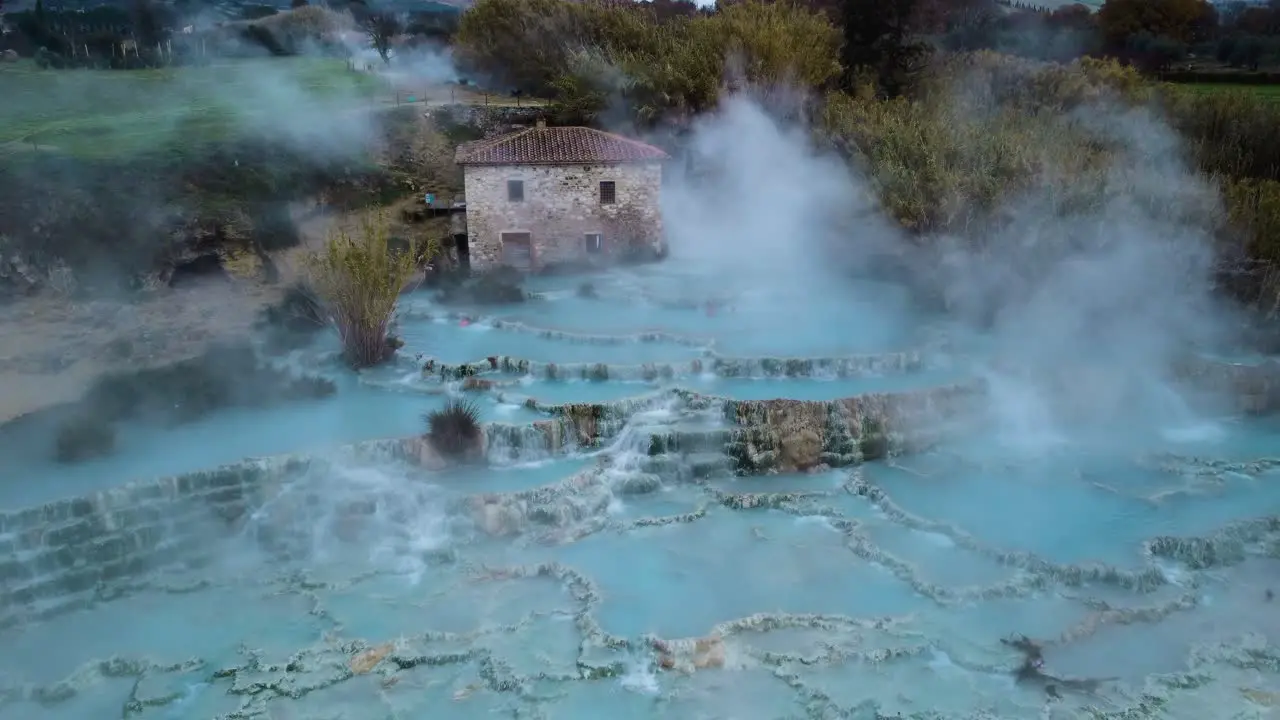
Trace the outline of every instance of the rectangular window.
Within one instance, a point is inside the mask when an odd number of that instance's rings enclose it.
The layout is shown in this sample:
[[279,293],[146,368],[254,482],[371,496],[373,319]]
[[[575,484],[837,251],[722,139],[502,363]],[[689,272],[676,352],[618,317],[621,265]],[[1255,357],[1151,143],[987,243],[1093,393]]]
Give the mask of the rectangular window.
[[522,180],[507,180],[508,201],[513,202],[522,202],[524,199],[524,184]]
[[602,233],[587,233],[585,236],[585,249],[587,253],[592,254],[601,252],[602,248]]
[[599,196],[601,204],[614,204],[616,201],[616,186],[614,181],[601,181],[599,184]]

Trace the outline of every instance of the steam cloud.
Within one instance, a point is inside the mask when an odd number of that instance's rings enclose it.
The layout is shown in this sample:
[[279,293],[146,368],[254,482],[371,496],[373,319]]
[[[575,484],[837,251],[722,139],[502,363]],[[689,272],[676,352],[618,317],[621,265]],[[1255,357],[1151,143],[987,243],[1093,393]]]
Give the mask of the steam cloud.
[[[1212,296],[1213,233],[1220,214],[1215,187],[1191,171],[1176,133],[1152,112],[1099,103],[1086,112],[1057,119],[1116,148],[1114,164],[1105,171],[1105,197],[1088,211],[1064,213],[1046,182],[1024,195],[1005,199],[980,250],[956,238],[935,238],[936,253],[907,255],[914,290],[944,298],[950,310],[948,337],[958,363],[977,363],[976,372],[988,381],[990,401],[981,423],[1005,442],[1035,453],[1068,441],[1117,442],[1200,426],[1217,407],[1190,400],[1174,380],[1171,366],[1186,353],[1227,344],[1237,316]],[[911,243],[874,204],[869,181],[832,154],[816,148],[809,127],[741,93],[726,98],[719,111],[700,120],[690,134],[688,164],[676,168],[666,193],[665,220],[675,261],[691,261],[716,268],[717,291],[771,292],[800,323],[807,308],[854,274],[874,273],[877,257]],[[889,295],[849,309],[838,321],[826,317],[829,334],[910,333],[920,314]],[[955,99],[973,112],[990,111],[973,97]],[[834,263],[832,248],[844,255]]]

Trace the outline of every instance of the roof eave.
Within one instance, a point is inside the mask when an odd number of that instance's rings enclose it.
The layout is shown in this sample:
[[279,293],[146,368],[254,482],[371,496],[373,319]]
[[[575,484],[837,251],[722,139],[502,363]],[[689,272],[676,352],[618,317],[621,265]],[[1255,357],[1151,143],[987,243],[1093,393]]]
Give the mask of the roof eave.
[[576,166],[641,164],[648,163],[663,162],[670,159],[669,154],[661,157],[619,160],[586,160],[564,161],[520,161],[516,162],[506,161],[501,162],[491,161],[468,160],[464,158],[460,160],[455,159],[455,164],[462,166],[561,166],[572,165]]

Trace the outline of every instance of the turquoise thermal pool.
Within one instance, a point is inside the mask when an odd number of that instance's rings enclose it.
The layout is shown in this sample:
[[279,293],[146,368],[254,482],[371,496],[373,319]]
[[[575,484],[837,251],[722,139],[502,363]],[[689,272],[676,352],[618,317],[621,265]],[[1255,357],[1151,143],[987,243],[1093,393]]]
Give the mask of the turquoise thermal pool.
[[[331,336],[278,361],[337,382],[334,396],[262,409],[229,409],[181,426],[122,424],[115,454],[68,467],[49,460],[51,420],[0,428],[5,481],[0,487],[0,716],[28,720],[384,718],[924,718],[1262,718],[1280,703],[1280,428],[1276,418],[1221,411],[1155,412],[1137,402],[1096,423],[1039,421],[1024,405],[994,399],[972,359],[943,356],[947,326],[915,311],[901,291],[867,283],[785,313],[775,290],[724,297],[712,314],[688,277],[660,266],[594,276],[537,279],[528,303],[494,308],[441,307],[422,292],[408,297],[397,330],[407,343],[394,364],[355,376],[337,367]],[[486,424],[487,465],[434,470],[394,440],[421,434],[424,414],[456,397],[471,400]],[[971,388],[965,411],[900,429],[881,427],[871,410],[950,387]],[[1023,654],[1000,640],[1017,634],[1042,644],[1045,678],[1014,682]],[[854,407],[864,409],[852,458],[831,426]],[[866,439],[884,436],[894,450],[887,456]]]

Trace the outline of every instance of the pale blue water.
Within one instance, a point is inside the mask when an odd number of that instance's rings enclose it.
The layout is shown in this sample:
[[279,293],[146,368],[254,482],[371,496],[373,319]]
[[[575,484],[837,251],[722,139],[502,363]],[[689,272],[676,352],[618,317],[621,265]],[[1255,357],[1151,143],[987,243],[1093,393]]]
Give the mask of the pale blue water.
[[[397,330],[406,344],[406,354],[423,354],[447,363],[465,363],[483,360],[490,356],[512,356],[539,362],[629,364],[686,361],[703,354],[696,338],[689,338],[689,345],[666,342],[575,342],[572,337],[560,338],[541,337],[538,333],[495,329],[481,321],[463,326],[451,317],[403,321]],[[544,306],[539,312],[551,315],[557,310],[554,303],[537,303]]]
[[[1197,570],[1144,553],[1144,542],[1159,535],[1207,537],[1235,523],[1280,511],[1280,471],[1245,462],[1280,454],[1280,422],[1199,415],[1164,399],[1112,409],[1095,423],[1047,422],[1016,393],[995,401],[992,416],[966,418],[925,452],[851,469],[761,477],[662,475],[651,492],[622,491],[646,470],[635,435],[599,451],[433,474],[389,465],[338,466],[285,480],[265,507],[229,537],[208,538],[209,564],[152,576],[120,597],[43,623],[0,631],[0,716],[39,720],[214,718],[424,718],[546,717],[559,719],[908,717],[1001,718],[1076,717],[1135,708],[1144,692],[1162,699],[1160,717],[1199,720],[1248,716],[1280,683],[1270,658],[1280,633],[1280,607],[1265,592],[1279,587],[1278,528],[1246,539],[1244,562]],[[552,363],[686,363],[707,351],[727,356],[847,356],[927,347],[937,337],[896,288],[856,284],[802,304],[805,288],[720,292],[725,308],[709,318],[701,304],[716,293],[667,265],[592,277],[599,299],[576,297],[581,278],[539,279],[530,286],[541,298],[519,306],[481,309],[440,308],[413,296],[400,329],[408,343],[396,364],[355,377],[335,368],[332,337],[290,359],[297,367],[335,377],[340,391],[331,399],[255,411],[233,410],[176,428],[123,426],[117,455],[70,468],[48,461],[47,426],[0,434],[0,508],[19,508],[136,479],[201,469],[251,456],[310,451],[355,441],[420,433],[423,413],[458,395],[475,401],[485,420],[523,424],[542,417],[522,403],[604,402],[678,387],[738,399],[830,399],[954,383],[965,375],[939,369],[831,379],[723,378],[693,372],[670,380],[557,381],[491,373],[495,388],[475,393],[421,374],[418,355],[461,363],[499,354]],[[566,529],[487,537],[469,520],[467,496],[529,491],[598,470],[603,483],[568,497]],[[1045,641],[1046,670],[1068,676],[1117,677],[1093,694],[1064,691],[1061,701],[1011,679],[1020,657],[998,641],[1017,632]],[[715,668],[662,671],[654,638],[718,638]],[[715,427],[717,420],[676,409],[648,412],[638,427]],[[788,494],[771,508],[731,509],[724,504],[735,493]],[[368,674],[351,674],[352,657],[389,642],[394,647]],[[288,558],[260,541],[262,530],[295,538]],[[670,333],[665,342],[624,342],[628,334]],[[1095,576],[1073,580],[1073,564],[1101,568]],[[354,518],[343,509],[372,503],[374,511]],[[1164,677],[1193,667],[1196,683]],[[539,501],[529,493],[516,504],[531,513]],[[467,328],[450,319],[461,312],[477,320]],[[1124,584],[1144,571],[1151,586]]]

